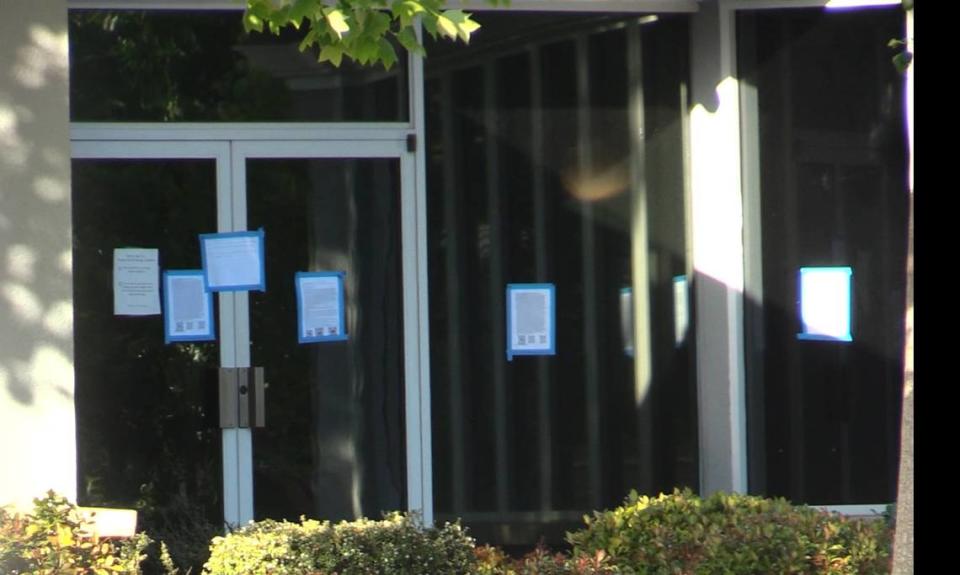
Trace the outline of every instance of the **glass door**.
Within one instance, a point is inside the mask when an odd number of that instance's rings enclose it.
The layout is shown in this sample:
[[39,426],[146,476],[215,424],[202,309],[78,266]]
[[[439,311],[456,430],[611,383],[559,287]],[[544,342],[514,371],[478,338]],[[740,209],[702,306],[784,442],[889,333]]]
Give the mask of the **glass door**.
[[[204,537],[255,519],[313,517],[335,520],[378,516],[388,510],[417,509],[430,521],[429,399],[425,368],[425,288],[418,265],[426,235],[417,232],[418,204],[413,185],[414,157],[400,140],[337,142],[218,141],[75,141],[73,175],[76,391],[80,504],[139,509],[141,526],[152,534],[209,531]],[[215,298],[217,341],[165,343],[162,315],[123,316],[113,310],[113,254],[117,248],[136,247],[158,249],[160,270],[201,268],[198,234],[264,229],[266,291],[219,292]],[[343,279],[344,340],[300,344],[295,279],[297,272],[338,272]],[[252,366],[262,367],[264,425],[245,419],[230,393],[258,397],[238,376]],[[234,392],[223,386],[236,373]]]
[[[241,520],[267,518],[297,520],[301,515],[333,520],[378,517],[385,511],[422,507],[419,359],[416,269],[412,175],[413,159],[400,142],[366,142],[246,142],[233,144],[234,218],[246,230],[264,229],[266,290],[237,294],[237,368],[263,368],[265,416],[263,426],[237,430]],[[302,343],[296,274],[320,272],[340,277],[344,338]]]
[[222,447],[217,404],[217,375],[225,347],[215,340],[166,345],[161,311],[150,306],[135,310],[114,307],[114,258],[117,249],[144,248],[157,250],[159,269],[199,269],[198,234],[218,229],[218,205],[229,199],[229,144],[192,142],[74,142],[72,176],[75,391],[78,456],[78,497],[80,505],[131,508],[138,510],[139,529],[167,542],[178,561],[192,562],[197,548],[186,539],[204,540],[223,531]]

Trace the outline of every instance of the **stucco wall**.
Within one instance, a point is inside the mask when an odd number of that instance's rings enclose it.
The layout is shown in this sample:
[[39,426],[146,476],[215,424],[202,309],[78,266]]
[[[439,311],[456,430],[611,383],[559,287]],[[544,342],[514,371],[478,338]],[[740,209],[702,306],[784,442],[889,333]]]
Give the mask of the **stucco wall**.
[[24,503],[50,489],[75,498],[75,445],[72,323],[70,151],[69,147],[67,25],[65,0],[2,0],[3,16],[0,20],[0,504]]

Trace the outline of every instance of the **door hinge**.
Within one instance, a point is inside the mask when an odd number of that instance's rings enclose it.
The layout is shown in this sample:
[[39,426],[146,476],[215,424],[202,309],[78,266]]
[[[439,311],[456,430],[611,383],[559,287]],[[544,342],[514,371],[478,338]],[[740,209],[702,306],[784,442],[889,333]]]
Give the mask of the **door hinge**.
[[416,134],[408,134],[407,136],[406,143],[407,151],[412,153],[417,151],[417,143]]

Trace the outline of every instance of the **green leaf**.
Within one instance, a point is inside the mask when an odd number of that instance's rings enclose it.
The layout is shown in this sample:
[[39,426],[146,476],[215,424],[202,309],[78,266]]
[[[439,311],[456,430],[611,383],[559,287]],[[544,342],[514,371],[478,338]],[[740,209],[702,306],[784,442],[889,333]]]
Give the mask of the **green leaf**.
[[244,14],[243,22],[244,30],[248,33],[253,31],[262,32],[264,24],[263,20],[255,14],[248,12]]
[[302,52],[317,42],[318,34],[316,28],[311,28],[300,43],[298,47],[300,52]]
[[365,25],[367,15],[369,14],[369,11],[359,6],[355,5],[352,14],[352,21],[361,28]]
[[430,34],[432,38],[436,38],[438,33],[437,20],[437,15],[428,12],[424,14],[422,19],[422,23],[425,30]]
[[425,51],[412,28],[403,28],[396,36],[401,45],[409,52],[416,55],[424,55]]
[[383,12],[376,11],[369,14],[365,28],[366,33],[374,36],[381,37],[389,30],[391,21],[389,15]]
[[247,5],[246,13],[255,15],[260,19],[265,21],[270,19],[274,12],[274,8],[270,1],[271,0],[248,0]]
[[303,19],[311,15],[317,3],[315,0],[296,0],[290,8],[288,16],[289,19],[294,26],[298,28]]
[[475,31],[480,28],[479,24],[471,19],[471,15],[460,10],[449,10],[444,12],[442,16],[452,22],[457,36],[465,43],[469,43],[470,35]]
[[287,26],[290,22],[290,6],[283,6],[272,13],[270,17],[270,22],[279,26]]
[[341,10],[335,8],[325,11],[325,16],[328,24],[333,31],[337,34],[338,38],[342,39],[344,34],[350,31],[350,27],[347,23],[345,18]]
[[456,40],[458,32],[456,24],[451,20],[442,14],[437,16],[437,30],[441,35]]
[[904,51],[904,52],[899,53],[893,57],[893,63],[898,72],[903,73],[907,70],[910,65],[912,61],[913,57],[912,53]]
[[381,38],[379,45],[379,59],[388,71],[397,62],[398,58],[395,50],[391,43],[385,38]]
[[469,43],[470,38],[472,33],[481,28],[480,24],[470,19],[468,19],[461,24],[459,28],[459,32],[460,36],[465,43]]
[[413,0],[402,0],[393,3],[391,7],[391,11],[395,19],[399,19],[401,27],[405,28],[411,26],[416,15],[425,11],[425,9],[421,3]]
[[380,55],[380,46],[377,40],[369,38],[365,38],[357,43],[354,47],[351,55],[360,63],[366,65],[377,61]]
[[339,67],[341,63],[343,55],[343,49],[341,45],[334,45],[330,44],[322,47],[319,54],[318,59],[319,62],[328,61],[332,63],[335,67]]

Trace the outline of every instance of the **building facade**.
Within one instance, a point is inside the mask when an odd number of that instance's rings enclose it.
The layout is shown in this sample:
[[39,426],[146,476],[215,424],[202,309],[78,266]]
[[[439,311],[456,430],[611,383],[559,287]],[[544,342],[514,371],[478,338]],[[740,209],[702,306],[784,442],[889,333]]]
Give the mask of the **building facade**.
[[[0,25],[0,457],[0,502],[24,502],[52,488],[86,505],[134,507],[148,529],[189,522],[218,526],[265,518],[376,516],[390,509],[416,509],[428,522],[461,518],[481,540],[519,546],[558,541],[590,510],[614,506],[631,490],[652,494],[683,487],[764,494],[855,513],[879,512],[896,497],[901,395],[908,199],[904,78],[893,69],[887,41],[904,36],[904,14],[888,1],[845,9],[825,0],[513,0],[511,9],[478,13],[482,28],[467,46],[427,40],[427,58],[405,57],[393,68],[330,67],[297,50],[297,34],[245,35],[236,3],[225,1],[12,0]],[[208,324],[189,323],[212,337],[170,338],[194,301],[155,276],[130,288],[116,262],[145,248],[158,258],[147,274],[210,268],[200,235],[263,230],[259,286],[213,294]],[[509,284],[552,285],[551,354],[510,356]],[[338,276],[343,338],[304,338],[305,298],[299,272]],[[132,311],[123,298],[150,298],[149,310]]]

